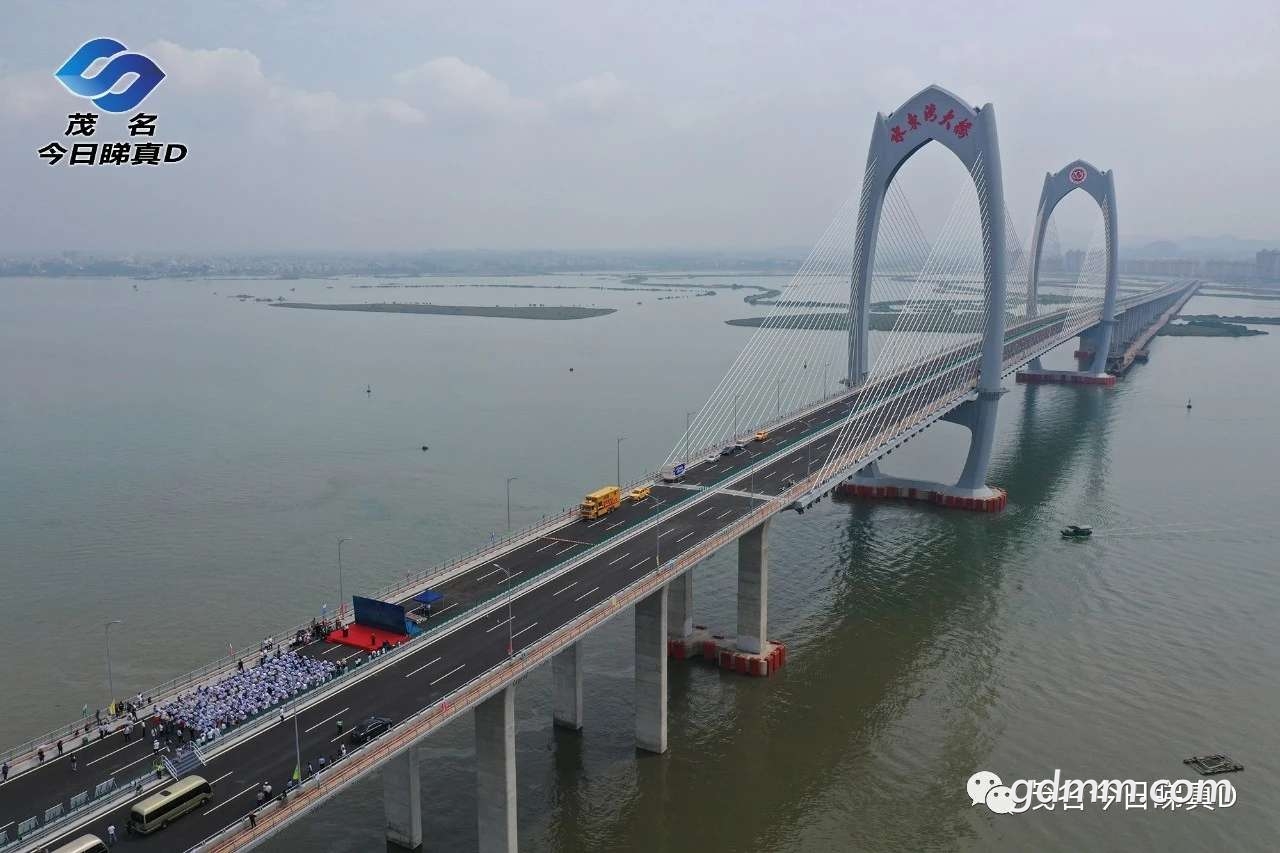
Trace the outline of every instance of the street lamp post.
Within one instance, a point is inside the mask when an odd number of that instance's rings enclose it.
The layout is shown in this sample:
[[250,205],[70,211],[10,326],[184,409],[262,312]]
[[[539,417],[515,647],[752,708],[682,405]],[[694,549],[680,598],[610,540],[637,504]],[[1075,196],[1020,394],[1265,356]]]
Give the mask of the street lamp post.
[[830,361],[827,361],[824,366],[824,378],[823,391],[822,395],[825,400],[829,392],[828,373],[830,365]]
[[736,443],[739,435],[738,420],[738,413],[739,395],[734,395],[734,427],[733,442]]
[[350,541],[350,537],[340,537],[337,542],[338,560],[339,588],[339,608],[338,619],[339,627],[342,627],[345,604],[343,588],[342,547],[342,543],[346,541]]
[[519,475],[506,478],[507,519],[507,531],[510,532],[511,528],[511,512],[510,505],[511,483],[519,479],[520,479]]
[[780,376],[777,381],[776,400],[776,410],[775,417],[780,417],[781,413],[781,401],[780,403],[783,379]]
[[105,632],[105,644],[109,689],[109,702],[115,702],[109,640],[110,634],[109,630],[112,625],[124,623],[122,619],[114,619],[105,623],[104,634]]
[[617,463],[616,474],[617,479],[616,482],[619,488],[622,484],[620,469],[620,451],[621,443],[625,440],[625,436],[616,438]]

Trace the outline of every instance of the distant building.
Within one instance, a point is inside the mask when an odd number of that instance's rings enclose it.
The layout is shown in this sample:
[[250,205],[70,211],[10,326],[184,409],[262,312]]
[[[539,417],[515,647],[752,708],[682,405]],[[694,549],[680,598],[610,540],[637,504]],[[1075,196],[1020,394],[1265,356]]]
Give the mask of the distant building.
[[1280,250],[1261,250],[1256,253],[1255,264],[1255,274],[1259,281],[1280,282]]
[[1078,275],[1083,268],[1086,254],[1085,250],[1073,249],[1065,252],[1063,263],[1063,272],[1070,275]]
[[1209,259],[1202,263],[1202,272],[1205,277],[1212,279],[1231,282],[1246,282],[1251,281],[1255,278],[1256,266],[1255,262],[1246,260]]

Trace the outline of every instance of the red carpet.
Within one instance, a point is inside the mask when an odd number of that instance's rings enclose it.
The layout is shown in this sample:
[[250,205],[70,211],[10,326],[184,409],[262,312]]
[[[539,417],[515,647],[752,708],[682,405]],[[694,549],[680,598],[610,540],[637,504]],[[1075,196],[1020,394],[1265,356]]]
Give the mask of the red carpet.
[[406,634],[371,628],[355,624],[347,626],[348,634],[345,638],[341,629],[331,632],[326,639],[330,642],[342,644],[367,650],[372,650],[381,648],[384,642],[394,646],[408,639]]

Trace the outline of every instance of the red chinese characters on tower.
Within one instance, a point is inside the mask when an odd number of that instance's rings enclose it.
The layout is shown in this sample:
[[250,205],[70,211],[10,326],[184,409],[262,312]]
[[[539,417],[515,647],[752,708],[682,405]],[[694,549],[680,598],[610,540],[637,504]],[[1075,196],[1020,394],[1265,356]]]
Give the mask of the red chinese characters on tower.
[[969,118],[961,118],[957,121],[957,109],[949,108],[941,116],[936,102],[924,105],[921,115],[911,111],[906,114],[906,126],[899,124],[892,126],[889,130],[889,135],[893,143],[898,144],[904,142],[907,135],[921,129],[924,123],[934,123],[952,132],[959,139],[966,139],[973,130],[973,120]]

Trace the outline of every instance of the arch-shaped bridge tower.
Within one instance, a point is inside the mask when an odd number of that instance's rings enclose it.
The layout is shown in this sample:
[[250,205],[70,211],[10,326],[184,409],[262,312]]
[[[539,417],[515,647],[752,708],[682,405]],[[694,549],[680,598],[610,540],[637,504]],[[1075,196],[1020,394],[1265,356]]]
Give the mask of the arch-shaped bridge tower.
[[966,166],[977,190],[983,242],[985,320],[977,398],[955,419],[972,429],[971,447],[957,489],[975,493],[986,492],[985,478],[993,444],[997,405],[1001,389],[1001,370],[1005,321],[1005,207],[994,109],[990,103],[976,109],[940,86],[927,87],[888,115],[878,114],[874,122],[860,205],[851,286],[847,385],[852,388],[864,384],[869,374],[869,306],[876,244],[886,193],[899,168],[917,151],[932,140],[945,146]]
[[1088,372],[1100,376],[1105,373],[1115,325],[1115,307],[1118,285],[1118,248],[1116,204],[1113,172],[1100,170],[1085,160],[1077,159],[1057,172],[1046,174],[1038,207],[1032,243],[1027,302],[1027,317],[1036,317],[1040,266],[1044,239],[1051,215],[1063,198],[1075,190],[1082,190],[1091,196],[1100,208],[1104,223],[1106,260],[1104,296],[1100,323],[1089,336],[1094,349],[1094,356]]

